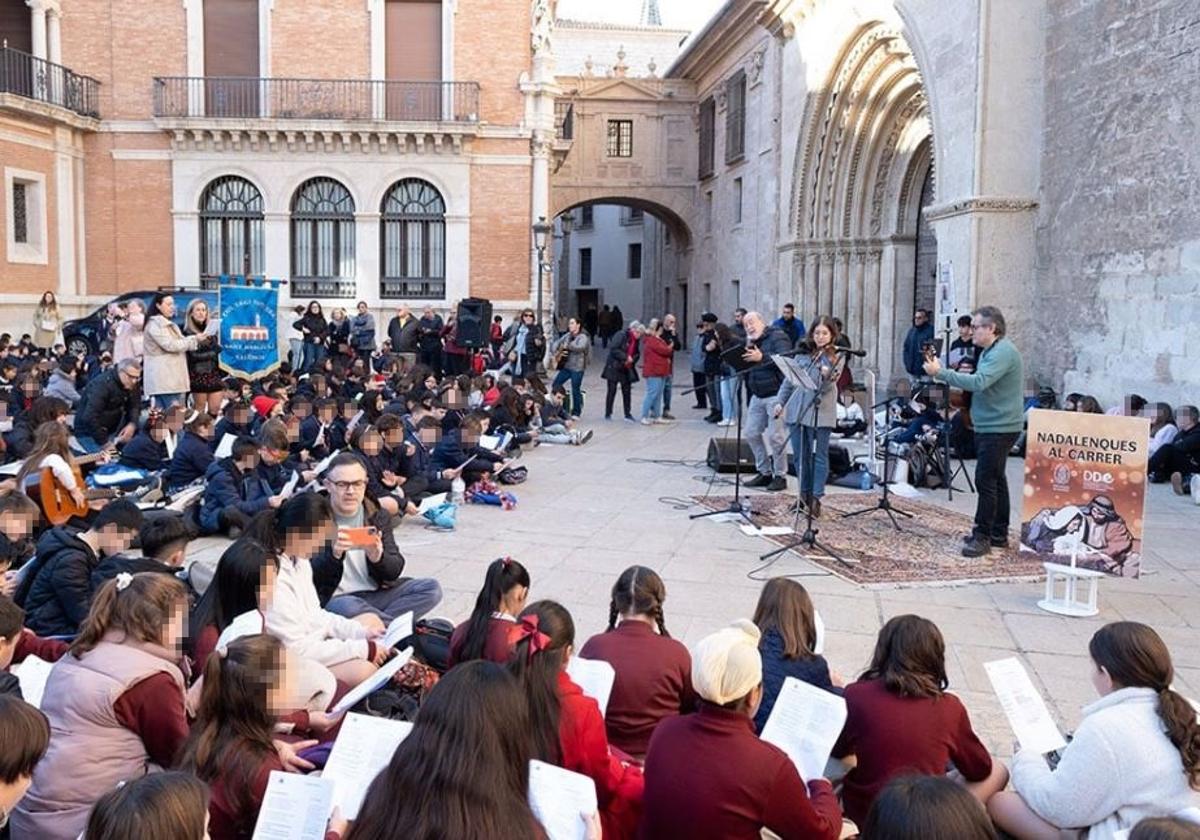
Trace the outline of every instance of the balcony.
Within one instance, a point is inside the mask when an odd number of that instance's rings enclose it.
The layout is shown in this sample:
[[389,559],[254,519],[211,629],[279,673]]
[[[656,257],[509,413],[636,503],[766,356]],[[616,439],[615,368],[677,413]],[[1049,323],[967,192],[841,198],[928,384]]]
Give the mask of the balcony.
[[99,83],[96,79],[78,74],[62,66],[9,47],[0,47],[0,105],[13,108],[29,115],[39,116],[88,128],[94,128],[92,121],[99,119],[98,91]]
[[394,144],[410,151],[442,151],[444,146],[459,152],[462,138],[478,131],[480,88],[478,82],[449,82],[230,77],[161,77],[154,79],[153,104],[156,123],[175,134],[175,145],[239,147],[244,139],[254,148],[265,142],[274,152],[280,145],[292,150],[335,147],[386,150]]

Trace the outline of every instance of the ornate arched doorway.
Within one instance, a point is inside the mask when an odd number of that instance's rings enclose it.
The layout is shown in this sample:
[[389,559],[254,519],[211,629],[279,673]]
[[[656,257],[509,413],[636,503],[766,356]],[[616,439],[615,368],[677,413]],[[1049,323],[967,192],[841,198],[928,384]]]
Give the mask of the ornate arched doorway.
[[933,131],[926,96],[916,61],[901,33],[885,23],[864,24],[848,41],[822,88],[809,94],[803,131],[797,150],[791,213],[792,291],[806,318],[825,313],[840,318],[854,341],[869,353],[864,362],[887,378],[898,363],[899,347],[916,302],[918,271],[928,266],[928,239],[918,263],[918,235],[922,198],[930,198]]

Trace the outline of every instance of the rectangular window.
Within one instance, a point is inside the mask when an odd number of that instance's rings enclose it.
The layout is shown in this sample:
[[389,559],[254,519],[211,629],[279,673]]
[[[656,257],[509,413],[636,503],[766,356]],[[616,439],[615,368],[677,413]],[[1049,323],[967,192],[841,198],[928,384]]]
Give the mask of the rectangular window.
[[642,245],[639,243],[631,243],[628,247],[628,265],[627,276],[631,279],[640,279],[642,275]]
[[581,248],[579,252],[580,263],[579,268],[580,286],[590,286],[592,283],[592,252],[591,248]]
[[27,194],[27,183],[14,183],[12,189],[13,237],[14,243],[28,244],[28,217]]
[[6,245],[5,254],[7,262],[44,265],[48,264],[48,225],[45,175],[37,172],[7,168],[3,169],[2,195]]
[[609,120],[607,124],[607,157],[632,157],[632,142],[633,124],[632,120]]
[[711,232],[713,223],[713,192],[709,189],[705,194],[705,232]]
[[716,105],[713,98],[709,97],[700,104],[699,135],[699,175],[701,179],[711,176],[714,170]]
[[591,205],[587,205],[580,208],[580,219],[578,227],[582,229],[589,229],[593,227],[594,223],[594,207]]
[[744,71],[740,71],[726,82],[727,107],[725,128],[726,134],[725,159],[726,163],[732,163],[744,157],[745,150],[746,94],[746,77]]
[[735,178],[733,185],[733,208],[734,224],[740,224],[743,220],[743,182],[742,178]]
[[258,0],[205,0],[203,7],[204,23],[205,114],[209,116],[234,118],[259,116],[260,35],[259,26],[260,5]]
[[624,207],[621,213],[621,224],[626,226],[642,224],[644,217],[643,211],[639,208],[634,208]]
[[734,295],[735,308],[740,308],[741,303],[740,300],[740,280],[733,280],[731,283],[733,289]]

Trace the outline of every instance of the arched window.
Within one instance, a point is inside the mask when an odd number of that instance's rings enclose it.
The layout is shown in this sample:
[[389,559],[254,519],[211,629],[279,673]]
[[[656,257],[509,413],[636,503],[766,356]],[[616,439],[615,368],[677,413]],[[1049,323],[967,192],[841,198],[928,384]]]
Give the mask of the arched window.
[[213,181],[204,191],[200,204],[201,278],[203,286],[213,286],[220,275],[239,275],[260,276],[264,274],[263,202],[261,194],[253,184],[239,176],[223,176]]
[[388,191],[382,203],[381,240],[382,259],[381,296],[385,298],[410,298],[441,299],[445,293],[445,203],[439,192],[427,182],[417,179],[405,179],[394,184]]
[[308,180],[296,191],[292,204],[291,236],[292,240],[292,295],[310,297],[352,297],[356,294],[355,273],[355,252],[354,201],[347,189],[335,179],[321,177]]

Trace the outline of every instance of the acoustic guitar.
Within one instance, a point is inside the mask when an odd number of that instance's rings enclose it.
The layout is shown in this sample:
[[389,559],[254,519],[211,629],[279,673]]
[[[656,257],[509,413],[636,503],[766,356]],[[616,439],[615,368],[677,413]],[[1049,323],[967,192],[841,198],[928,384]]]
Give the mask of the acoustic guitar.
[[27,494],[38,503],[45,518],[52,526],[63,525],[73,517],[87,515],[91,502],[110,499],[122,495],[118,489],[88,489],[84,481],[80,466],[102,460],[110,454],[109,449],[99,453],[74,458],[71,467],[77,487],[83,490],[84,496],[83,504],[77,503],[68,488],[59,481],[50,468],[41,469],[36,482],[30,484],[26,489]]
[[[960,413],[964,429],[973,431],[973,420],[970,412],[973,394],[969,391],[953,387],[949,389],[949,406]],[[936,352],[929,348],[925,348],[924,355],[926,361],[937,360]]]

